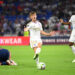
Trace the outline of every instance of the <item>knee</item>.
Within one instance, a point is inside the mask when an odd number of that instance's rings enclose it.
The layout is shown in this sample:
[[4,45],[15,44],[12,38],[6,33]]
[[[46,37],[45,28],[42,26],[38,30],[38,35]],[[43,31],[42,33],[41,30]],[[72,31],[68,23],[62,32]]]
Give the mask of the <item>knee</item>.
[[37,48],[36,50],[36,54],[39,54],[41,52],[41,48]]
[[38,48],[41,48],[42,44],[43,43],[39,43],[38,46]]
[[71,42],[70,41],[69,46],[73,46],[75,44]]

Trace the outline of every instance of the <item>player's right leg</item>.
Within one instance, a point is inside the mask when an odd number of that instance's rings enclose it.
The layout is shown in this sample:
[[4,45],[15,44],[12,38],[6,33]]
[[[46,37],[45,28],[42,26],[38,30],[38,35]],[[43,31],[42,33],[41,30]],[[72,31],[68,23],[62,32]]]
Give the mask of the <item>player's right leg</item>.
[[69,45],[72,49],[72,51],[75,55],[75,51],[74,42],[69,42]]
[[35,52],[37,51],[37,47],[36,47],[32,49],[34,50],[34,55],[33,59],[36,60],[36,64],[40,63],[39,62],[39,53]]
[[[71,48],[74,55],[75,55],[75,47],[73,42],[70,42],[69,45]],[[75,63],[75,59],[73,59],[72,63]]]
[[31,49],[32,47],[34,51],[34,60],[36,60],[37,65],[39,62],[39,54],[41,50],[41,47],[42,43],[41,39],[37,39],[39,40],[30,40]]
[[[74,55],[75,55],[75,47],[73,42],[69,42],[69,46],[70,46]],[[72,63],[75,63],[75,59],[73,59]]]
[[[74,44],[75,40],[75,32],[73,31],[72,31],[69,41],[69,45],[71,48],[74,55],[75,55],[75,48]],[[75,62],[75,58],[72,62],[74,63]]]
[[34,60],[36,60],[37,65],[39,62],[39,55],[41,51],[41,49],[42,43],[40,41],[37,46],[37,47],[32,48],[34,49]]
[[37,57],[38,59],[39,53],[37,52],[37,48],[39,47],[35,47],[33,48],[34,52],[34,61]]
[[33,58],[36,59],[37,56],[38,58],[38,56],[41,51],[41,49],[42,43],[40,42],[36,45],[38,46],[33,48],[34,50],[34,54],[37,55]]

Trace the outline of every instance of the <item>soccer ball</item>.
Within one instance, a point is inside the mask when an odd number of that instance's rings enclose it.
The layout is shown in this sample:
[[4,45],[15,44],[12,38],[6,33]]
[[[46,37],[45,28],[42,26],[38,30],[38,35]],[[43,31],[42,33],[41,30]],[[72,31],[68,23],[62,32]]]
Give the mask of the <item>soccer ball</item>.
[[46,66],[45,63],[41,62],[37,65],[37,67],[38,69],[43,70],[44,70]]

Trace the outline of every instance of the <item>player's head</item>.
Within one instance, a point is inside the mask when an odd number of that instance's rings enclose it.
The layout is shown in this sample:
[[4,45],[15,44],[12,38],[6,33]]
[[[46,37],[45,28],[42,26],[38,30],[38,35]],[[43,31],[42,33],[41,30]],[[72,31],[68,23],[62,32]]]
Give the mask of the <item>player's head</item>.
[[32,21],[36,21],[37,17],[37,15],[35,11],[33,11],[29,13],[30,18]]

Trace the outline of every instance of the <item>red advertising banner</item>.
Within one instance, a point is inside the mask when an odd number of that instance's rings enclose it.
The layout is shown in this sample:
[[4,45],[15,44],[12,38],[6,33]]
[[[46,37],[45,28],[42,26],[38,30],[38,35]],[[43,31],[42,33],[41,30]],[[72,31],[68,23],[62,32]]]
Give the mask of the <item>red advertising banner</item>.
[[3,4],[3,1],[0,1],[0,4]]
[[0,37],[0,45],[29,45],[29,37]]

